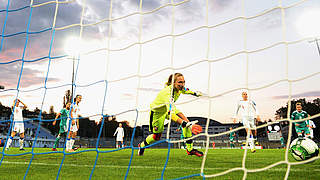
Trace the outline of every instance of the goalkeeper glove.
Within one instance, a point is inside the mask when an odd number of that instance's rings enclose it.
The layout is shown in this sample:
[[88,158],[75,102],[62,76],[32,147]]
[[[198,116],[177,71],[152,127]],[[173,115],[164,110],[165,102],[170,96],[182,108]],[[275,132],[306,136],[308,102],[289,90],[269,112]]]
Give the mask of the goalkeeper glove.
[[190,128],[193,134],[197,135],[198,134],[202,132],[202,127],[199,125],[195,123],[198,123],[198,120],[196,120],[194,121],[189,122],[186,124],[186,128]]
[[202,132],[202,127],[200,125],[196,124],[194,124],[191,128],[192,133],[196,135]]
[[203,96],[201,95],[203,94],[199,91],[195,91],[197,92],[193,92],[195,93],[193,95],[197,97]]
[[186,123],[186,126],[187,128],[192,126],[196,124],[197,122],[198,124],[198,120],[194,120],[196,121],[191,121]]

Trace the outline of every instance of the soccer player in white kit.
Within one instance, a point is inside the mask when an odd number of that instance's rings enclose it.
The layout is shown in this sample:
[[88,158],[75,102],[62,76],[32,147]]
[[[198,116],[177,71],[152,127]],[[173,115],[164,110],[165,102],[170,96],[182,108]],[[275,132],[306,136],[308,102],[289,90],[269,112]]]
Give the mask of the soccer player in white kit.
[[12,108],[14,110],[13,117],[13,121],[12,130],[10,138],[9,138],[6,146],[6,150],[9,150],[9,148],[15,135],[19,132],[20,138],[19,140],[20,150],[26,150],[23,148],[24,142],[24,124],[23,119],[22,110],[27,108],[27,107],[23,102],[18,99],[14,100]]
[[313,133],[313,129],[317,127],[316,126],[315,124],[312,120],[308,120],[306,121],[307,123],[307,127],[309,128],[310,134],[310,138],[313,139],[314,137]]
[[[119,126],[116,130],[113,136],[115,136],[117,133],[116,142],[116,148],[119,147],[117,148],[122,148],[123,146],[124,131],[123,127],[122,129],[122,125],[123,124],[119,123]],[[118,144],[120,141],[120,145],[118,147]]]
[[82,98],[82,96],[80,95],[76,95],[74,104],[73,105],[71,108],[71,123],[69,118],[69,120],[67,123],[67,129],[69,129],[69,125],[71,124],[67,140],[66,147],[66,151],[69,152],[74,152],[74,148],[73,150],[72,148],[74,144],[78,129],[79,129],[79,122],[80,112],[79,103],[81,102]]
[[254,142],[253,134],[251,129],[254,129],[255,131],[255,137],[256,135],[256,127],[254,119],[255,118],[258,120],[256,121],[260,121],[260,117],[255,102],[249,99],[248,100],[248,96],[247,92],[243,91],[242,94],[242,100],[238,101],[238,102],[235,113],[234,114],[233,120],[234,122],[235,123],[237,116],[240,110],[241,114],[242,122],[245,128],[247,133],[247,138],[249,135],[248,143],[252,152],[256,152]]

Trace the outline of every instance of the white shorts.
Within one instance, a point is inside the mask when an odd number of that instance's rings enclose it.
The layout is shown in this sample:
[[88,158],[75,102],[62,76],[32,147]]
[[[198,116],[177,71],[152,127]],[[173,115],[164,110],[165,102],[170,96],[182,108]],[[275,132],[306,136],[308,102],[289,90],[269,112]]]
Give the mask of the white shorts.
[[256,129],[256,126],[254,121],[254,117],[242,117],[242,121],[243,125],[245,128],[249,128]]
[[72,125],[72,121],[71,121],[68,119],[67,123],[67,127],[66,131],[68,131],[69,126],[69,122],[71,124],[70,131],[71,132],[77,132],[78,131],[77,122],[75,119],[75,123],[76,124]]
[[116,141],[123,141],[123,137],[118,137],[117,136]]
[[20,123],[14,122],[13,124],[12,131],[16,132],[17,133],[24,133],[24,123]]

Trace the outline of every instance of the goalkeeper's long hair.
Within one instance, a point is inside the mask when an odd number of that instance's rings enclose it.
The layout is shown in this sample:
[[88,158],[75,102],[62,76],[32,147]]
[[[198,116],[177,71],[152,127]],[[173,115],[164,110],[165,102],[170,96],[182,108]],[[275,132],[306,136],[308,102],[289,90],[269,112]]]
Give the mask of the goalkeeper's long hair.
[[[169,77],[167,83],[166,81],[166,86],[170,86],[172,84],[172,78],[173,74],[172,73]],[[179,73],[175,73],[174,76],[174,81],[173,82],[175,82],[178,77],[183,76],[183,74]]]

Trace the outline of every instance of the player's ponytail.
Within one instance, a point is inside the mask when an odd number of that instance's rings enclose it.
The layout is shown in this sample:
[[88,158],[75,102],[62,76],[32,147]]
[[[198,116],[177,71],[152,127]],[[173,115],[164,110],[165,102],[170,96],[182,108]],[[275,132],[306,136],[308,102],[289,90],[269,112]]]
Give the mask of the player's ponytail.
[[[172,78],[173,74],[172,73],[169,77],[167,82],[166,83],[167,86],[170,86],[172,84]],[[175,82],[178,77],[183,76],[183,74],[179,73],[175,73],[174,76],[174,81],[173,82]]]

